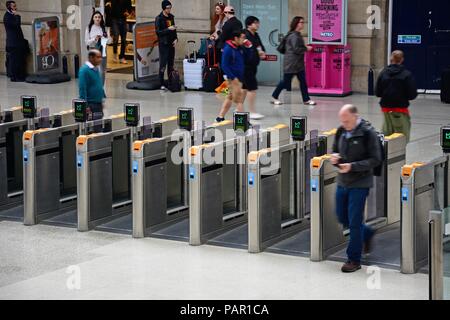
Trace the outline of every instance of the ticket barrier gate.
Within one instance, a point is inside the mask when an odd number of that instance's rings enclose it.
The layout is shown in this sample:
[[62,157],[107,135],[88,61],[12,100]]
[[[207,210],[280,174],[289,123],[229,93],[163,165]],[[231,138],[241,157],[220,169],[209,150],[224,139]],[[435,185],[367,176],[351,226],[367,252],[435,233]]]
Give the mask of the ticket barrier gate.
[[219,140],[226,135],[226,131],[232,129],[233,125],[232,121],[225,121],[220,123],[216,123],[206,128],[192,131],[180,130],[162,138],[149,139],[135,142],[132,149],[133,237],[137,238],[148,237],[153,237],[184,241],[189,241],[189,222],[188,218],[189,210],[189,188],[188,184],[189,174],[188,166],[189,154],[192,145],[199,145]]
[[23,137],[24,186],[24,225],[34,225],[40,223],[72,227],[77,227],[77,216],[76,212],[77,194],[76,142],[81,130],[87,133],[98,131],[109,131],[124,128],[122,115],[115,115],[99,121],[79,124],[74,122],[73,112],[69,112],[71,125],[68,118],[61,122],[65,126],[49,129],[43,129],[26,131]]
[[432,211],[441,211],[448,207],[450,198],[449,181],[450,177],[449,154],[438,158],[428,163],[415,163],[411,165],[407,165],[402,168],[402,175],[401,180],[402,184],[401,195],[401,272],[407,274],[411,274],[424,271],[428,271],[429,237],[429,213]]
[[[44,125],[39,118],[28,120],[23,118],[21,107],[16,107],[11,109],[3,111],[1,116],[2,120],[0,124],[0,216],[7,219],[18,220],[22,221],[24,216],[23,209],[23,135],[28,128],[31,122],[36,129]],[[72,116],[71,112],[60,112],[49,117],[49,120],[46,126],[55,127],[70,123]]]
[[[133,229],[132,217],[131,158],[131,147],[134,141],[143,140],[148,137],[135,136],[129,128],[105,134],[96,134],[79,137],[77,141],[78,220],[78,231],[96,230],[127,234],[131,234]],[[152,125],[152,138],[159,138],[171,136],[174,131],[178,129],[178,116],[163,119]]]
[[189,180],[190,194],[190,237],[189,241],[191,245],[201,245],[206,243],[215,245],[246,249],[248,245],[248,213],[247,190],[247,156],[251,152],[277,146],[288,144],[290,139],[289,127],[285,125],[279,125],[274,127],[259,131],[251,130],[245,135],[237,135],[232,139],[217,143],[207,144],[191,148],[190,157]]
[[[400,183],[401,167],[405,164],[406,144],[405,137],[399,133],[384,138],[385,161],[384,169],[381,177],[375,177],[375,187],[371,192],[368,199],[366,209],[366,223],[379,231],[374,239],[374,249],[370,255],[363,258],[362,263],[381,265],[394,268],[400,268]],[[330,259],[340,261],[347,261],[345,247],[347,243],[349,232],[340,225],[336,216],[335,199],[338,171],[330,162],[330,155],[314,158],[311,163],[311,261],[319,261]]]
[[295,255],[309,255],[309,238],[310,194],[309,189],[310,174],[306,168],[313,157],[323,155],[327,150],[331,150],[331,146],[334,140],[335,129],[318,136],[316,132],[311,132],[309,140],[294,142],[276,149],[250,153],[249,157],[248,178],[248,197],[249,223],[248,234],[249,242],[248,249],[250,253],[258,253],[265,250],[270,252]]

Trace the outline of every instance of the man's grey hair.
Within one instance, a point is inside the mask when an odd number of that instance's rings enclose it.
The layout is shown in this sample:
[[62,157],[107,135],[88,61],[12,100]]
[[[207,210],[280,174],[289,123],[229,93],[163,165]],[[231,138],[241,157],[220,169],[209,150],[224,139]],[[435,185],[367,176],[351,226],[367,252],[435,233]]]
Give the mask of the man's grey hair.
[[342,107],[342,111],[347,111],[352,114],[357,114],[359,113],[358,108],[354,105],[351,104],[347,104]]

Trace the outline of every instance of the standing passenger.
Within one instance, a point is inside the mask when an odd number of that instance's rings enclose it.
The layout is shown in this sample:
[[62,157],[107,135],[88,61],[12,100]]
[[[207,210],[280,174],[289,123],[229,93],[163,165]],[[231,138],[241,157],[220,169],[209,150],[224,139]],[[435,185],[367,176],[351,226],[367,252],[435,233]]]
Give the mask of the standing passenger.
[[400,133],[404,134],[408,142],[410,141],[411,121],[409,110],[410,101],[415,99],[418,95],[415,81],[412,74],[403,66],[404,58],[404,53],[401,51],[394,51],[391,56],[391,64],[382,71],[377,81],[376,90],[376,95],[381,98],[380,103],[384,117],[383,134],[390,135],[394,133]]

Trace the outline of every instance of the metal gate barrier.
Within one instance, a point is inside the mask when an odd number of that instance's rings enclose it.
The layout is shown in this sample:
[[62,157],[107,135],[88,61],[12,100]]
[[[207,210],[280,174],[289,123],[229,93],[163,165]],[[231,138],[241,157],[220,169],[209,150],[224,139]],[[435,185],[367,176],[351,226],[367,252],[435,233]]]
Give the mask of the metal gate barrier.
[[190,221],[190,245],[201,245],[225,231],[247,222],[248,211],[247,192],[247,153],[269,147],[276,147],[289,142],[289,127],[285,125],[279,125],[274,127],[258,131],[253,129],[244,134],[236,134],[234,138],[221,142],[192,147],[190,151],[189,183],[190,211],[189,215]]
[[[128,128],[107,133],[94,134],[77,137],[77,161],[78,227],[78,231],[88,231],[112,220],[127,216],[132,213],[132,197],[131,174],[132,170],[131,159],[131,149],[134,140],[139,139],[139,135],[135,132],[143,129]],[[153,137],[169,136],[172,132],[178,128],[177,121],[178,117],[174,116],[160,120],[152,125]],[[128,233],[132,231],[132,222],[129,227]]]
[[[34,127],[39,127],[43,125],[40,118],[30,119],[24,119],[21,106],[9,110],[5,110],[1,113],[0,136],[0,216],[13,219],[22,220],[24,216],[22,203],[23,199],[23,169],[23,136],[25,131],[30,128],[30,123]],[[72,116],[71,112],[64,111],[53,115],[49,117],[47,125],[53,128],[69,123]]]
[[429,227],[428,223],[429,217],[429,212],[435,210],[442,210],[449,206],[449,184],[450,174],[449,156],[447,155],[438,158],[428,163],[415,163],[411,165],[407,165],[402,168],[401,209],[401,272],[407,274],[417,273],[423,267],[427,265],[429,244]]
[[[331,163],[329,155],[315,158],[311,161],[311,261],[321,261],[342,248],[347,243],[348,230],[344,230],[338,221],[336,214],[335,199],[338,171]],[[381,186],[369,195],[366,217],[367,223],[373,227],[380,228],[397,223],[400,219],[400,209],[399,194],[395,189],[401,190],[399,184],[401,172],[400,167],[405,164],[406,140],[402,134],[395,134],[384,138],[385,162],[384,171],[381,177],[375,177],[375,184]],[[372,197],[378,200],[370,199]]]
[[121,115],[115,115],[105,119],[80,125],[75,123],[73,112],[64,112],[60,122],[61,126],[56,128],[25,131],[23,139],[24,187],[24,225],[31,225],[46,222],[73,226],[77,225],[75,210],[66,220],[45,221],[50,218],[63,213],[72,213],[71,210],[76,209],[77,185],[76,142],[81,130],[92,132],[100,127],[104,130],[116,129],[122,127],[122,120]]
[[189,178],[188,171],[189,151],[192,145],[197,145],[215,140],[219,137],[225,136],[226,131],[232,128],[232,121],[225,121],[219,124],[214,124],[204,129],[200,127],[198,135],[196,130],[190,131],[185,130],[175,131],[169,136],[134,142],[132,153],[133,217],[133,237],[140,238],[149,236],[154,232],[187,217],[189,212],[189,189],[188,184]]
[[309,185],[310,173],[306,165],[314,157],[324,154],[327,150],[331,150],[334,135],[336,130],[331,130],[318,136],[318,131],[311,131],[310,140],[293,142],[273,150],[269,149],[249,153],[248,178],[249,245],[248,249],[250,253],[258,253],[292,235],[309,227],[310,203],[310,190]]

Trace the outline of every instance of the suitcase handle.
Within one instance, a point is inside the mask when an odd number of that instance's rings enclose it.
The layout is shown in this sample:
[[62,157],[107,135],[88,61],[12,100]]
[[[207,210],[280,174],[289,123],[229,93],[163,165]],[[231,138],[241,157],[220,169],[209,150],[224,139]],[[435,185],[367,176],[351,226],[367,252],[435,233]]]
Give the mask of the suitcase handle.
[[[192,40],[188,40],[187,43],[187,49],[186,47],[187,53],[187,58],[188,62],[195,63],[197,61],[197,57],[196,53],[195,48],[196,41]],[[192,61],[190,58],[190,53],[193,52],[194,54],[194,58]],[[191,48],[192,50],[189,49]],[[192,45],[192,49],[191,47]]]

